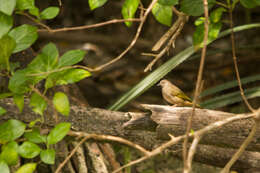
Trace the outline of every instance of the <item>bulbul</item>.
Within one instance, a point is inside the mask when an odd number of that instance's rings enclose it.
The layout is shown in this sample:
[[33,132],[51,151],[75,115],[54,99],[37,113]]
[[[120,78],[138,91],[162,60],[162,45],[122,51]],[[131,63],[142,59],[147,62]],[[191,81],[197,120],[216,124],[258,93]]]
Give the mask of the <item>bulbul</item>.
[[[192,101],[188,96],[187,97],[183,91],[169,81],[167,80],[161,80],[159,84],[158,85],[162,87],[162,94],[163,98],[169,103],[174,105],[172,106],[192,106]],[[200,107],[197,103],[196,106],[196,107]]]

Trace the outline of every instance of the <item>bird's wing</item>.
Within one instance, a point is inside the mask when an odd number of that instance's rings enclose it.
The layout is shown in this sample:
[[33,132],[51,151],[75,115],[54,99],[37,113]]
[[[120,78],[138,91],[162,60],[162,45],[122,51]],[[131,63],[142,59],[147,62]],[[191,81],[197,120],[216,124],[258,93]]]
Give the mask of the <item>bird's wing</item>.
[[177,97],[181,98],[188,101],[192,102],[192,100],[182,92],[181,91],[178,95],[177,93]]

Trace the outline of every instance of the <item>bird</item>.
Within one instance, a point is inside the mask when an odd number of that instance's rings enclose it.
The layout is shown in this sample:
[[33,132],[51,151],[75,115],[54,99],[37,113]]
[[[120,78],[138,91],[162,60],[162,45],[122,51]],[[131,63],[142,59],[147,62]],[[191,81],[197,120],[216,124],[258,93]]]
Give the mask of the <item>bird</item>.
[[[192,100],[180,89],[169,81],[165,79],[163,80],[161,80],[159,84],[157,85],[162,87],[162,94],[163,98],[169,103],[174,105],[172,106],[192,106]],[[200,107],[200,105],[196,104],[196,107]]]

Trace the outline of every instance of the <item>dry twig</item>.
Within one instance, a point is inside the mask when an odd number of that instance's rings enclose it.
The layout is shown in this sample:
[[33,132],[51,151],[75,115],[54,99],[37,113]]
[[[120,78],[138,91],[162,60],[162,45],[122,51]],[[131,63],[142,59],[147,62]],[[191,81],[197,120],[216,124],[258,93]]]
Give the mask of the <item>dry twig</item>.
[[[244,90],[243,89],[239,72],[238,67],[236,54],[235,43],[233,28],[233,21],[232,6],[230,3],[230,1],[226,1],[228,2],[229,12],[230,23],[231,33],[230,40],[231,38],[232,48],[232,54],[235,70],[236,75],[238,82],[239,87],[241,96],[248,108],[251,112],[255,112],[254,108],[251,106],[244,94]],[[230,160],[225,166],[222,170],[221,173],[227,173],[229,172],[231,167],[238,159],[245,150],[246,148],[250,143],[252,141],[255,134],[260,124],[259,118],[255,118],[255,123],[249,135],[244,142],[243,142],[238,150],[233,156]]]
[[177,21],[176,21],[170,29],[161,37],[157,43],[153,46],[152,51],[156,51],[160,49],[163,44],[168,40],[169,40],[167,44],[155,57],[147,66],[144,71],[145,72],[146,72],[152,69],[152,66],[165,54],[174,43],[177,37],[180,33],[182,31],[183,27],[186,22],[188,18],[188,16],[183,13],[179,12],[178,10],[173,7],[173,10],[178,17]]
[[151,153],[142,147],[125,139],[118,137],[106,135],[105,135],[87,134],[83,132],[75,132],[71,131],[70,130],[69,135],[74,136],[81,137],[85,136],[84,137],[71,152],[66,158],[59,166],[55,172],[55,173],[59,173],[61,170],[69,160],[75,153],[80,146],[81,145],[87,140],[89,139],[100,140],[115,141],[132,147],[138,150],[144,154],[145,155],[147,156]]
[[195,113],[195,109],[200,91],[201,85],[202,77],[204,66],[206,54],[207,44],[208,39],[209,23],[208,8],[208,4],[207,0],[203,0],[204,8],[205,21],[204,22],[204,31],[203,46],[201,55],[201,59],[199,69],[196,85],[196,86],[193,103],[192,108],[192,113],[189,117],[187,125],[186,134],[186,138],[184,139],[183,146],[183,156],[184,168],[184,172],[188,173],[191,169],[191,165],[194,153],[195,153],[195,149],[199,141],[199,138],[197,139],[193,146],[195,148],[190,150],[188,155],[187,154],[187,149],[189,133],[190,133],[192,124],[192,119]]

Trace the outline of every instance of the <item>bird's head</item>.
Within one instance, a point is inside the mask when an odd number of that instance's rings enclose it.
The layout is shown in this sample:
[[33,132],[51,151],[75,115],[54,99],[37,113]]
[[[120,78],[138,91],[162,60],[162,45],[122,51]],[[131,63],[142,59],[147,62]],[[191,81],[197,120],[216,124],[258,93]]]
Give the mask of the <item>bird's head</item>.
[[159,84],[156,86],[160,86],[163,87],[169,84],[169,81],[164,79],[165,80],[161,80]]

